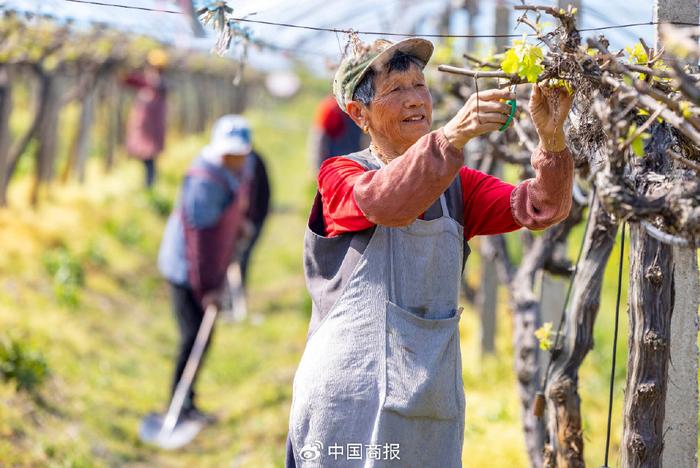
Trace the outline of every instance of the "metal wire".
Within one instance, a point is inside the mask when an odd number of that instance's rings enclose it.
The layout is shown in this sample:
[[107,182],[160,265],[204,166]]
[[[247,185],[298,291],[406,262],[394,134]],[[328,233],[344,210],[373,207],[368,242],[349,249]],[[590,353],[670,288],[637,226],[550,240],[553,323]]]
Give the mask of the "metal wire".
[[612,410],[614,397],[614,387],[616,360],[619,320],[620,305],[621,299],[623,266],[625,246],[625,239],[626,221],[622,226],[621,242],[619,262],[617,292],[615,316],[611,373],[609,392],[609,399],[607,419],[607,424],[604,465],[600,468],[608,468],[611,433]]
[[178,10],[155,9],[130,5],[116,4],[111,3],[88,0],[65,0],[63,1],[74,3],[88,4],[100,6],[106,6],[127,9],[146,11],[175,14],[184,14]]
[[[300,29],[348,34],[352,32],[367,35],[413,37],[444,38],[519,38],[525,36],[535,37],[537,34],[463,34],[459,35],[451,34],[422,34],[402,33],[379,31],[357,31],[352,29],[330,28],[270,21],[233,17],[232,21]],[[683,26],[700,26],[698,23],[682,22],[667,22],[650,21],[644,22],[629,23],[579,29],[580,32],[599,31],[613,29],[620,29],[641,26],[652,26],[662,24],[667,24]],[[146,11],[175,14],[184,14],[180,11],[176,10],[154,9],[143,7],[110,3],[91,0],[63,0],[68,2]]]

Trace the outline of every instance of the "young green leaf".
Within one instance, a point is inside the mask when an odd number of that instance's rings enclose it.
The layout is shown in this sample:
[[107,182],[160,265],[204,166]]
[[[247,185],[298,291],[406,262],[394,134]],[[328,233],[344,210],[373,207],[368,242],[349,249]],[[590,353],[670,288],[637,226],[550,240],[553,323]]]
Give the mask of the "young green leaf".
[[566,89],[569,95],[572,95],[574,92],[572,87],[569,81],[562,79],[553,79],[549,80],[549,85],[553,87],[562,87]]
[[688,101],[682,100],[684,101],[680,101],[679,106],[680,109],[684,118],[689,119],[692,115],[692,113],[690,104]]
[[553,337],[554,335],[552,322],[545,322],[540,328],[535,331],[535,336],[539,341],[541,350],[546,351],[550,350],[553,345]]
[[[631,141],[630,146],[633,153],[638,157],[645,157],[645,152],[644,146],[646,140],[652,136],[648,132],[643,132],[637,136]],[[638,128],[636,124],[632,124],[628,129],[626,138],[621,138],[620,141],[622,143],[629,140],[634,135]]]
[[516,74],[521,78],[531,83],[535,83],[544,69],[541,65],[544,57],[544,55],[541,48],[527,43],[525,39],[514,41],[514,46],[505,53],[501,66],[503,71],[510,74]]
[[628,52],[629,56],[629,62],[633,64],[646,65],[649,60],[648,54],[640,42],[635,43],[633,47],[626,47],[626,51]]

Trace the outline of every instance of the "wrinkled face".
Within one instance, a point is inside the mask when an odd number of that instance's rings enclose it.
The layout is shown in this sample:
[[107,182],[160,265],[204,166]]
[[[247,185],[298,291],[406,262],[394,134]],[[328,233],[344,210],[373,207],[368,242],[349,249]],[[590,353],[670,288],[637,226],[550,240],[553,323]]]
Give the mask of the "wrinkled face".
[[429,132],[432,124],[432,98],[425,82],[425,78],[421,69],[417,65],[412,65],[405,71],[382,72],[375,77],[374,82],[375,96],[369,107],[365,109],[370,131],[373,137],[377,136],[387,141],[400,151],[404,151],[421,137]]

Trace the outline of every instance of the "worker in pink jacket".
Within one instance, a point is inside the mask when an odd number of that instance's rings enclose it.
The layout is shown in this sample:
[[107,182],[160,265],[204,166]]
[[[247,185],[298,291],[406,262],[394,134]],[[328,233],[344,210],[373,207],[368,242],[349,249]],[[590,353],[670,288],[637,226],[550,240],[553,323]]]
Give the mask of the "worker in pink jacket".
[[156,169],[156,160],[164,147],[166,127],[166,85],[163,75],[163,71],[167,64],[167,56],[160,49],[149,52],[147,68],[142,72],[132,73],[124,80],[125,84],[137,90],[127,123],[126,148],[129,155],[143,161],[145,169],[145,183],[149,189],[155,181]]

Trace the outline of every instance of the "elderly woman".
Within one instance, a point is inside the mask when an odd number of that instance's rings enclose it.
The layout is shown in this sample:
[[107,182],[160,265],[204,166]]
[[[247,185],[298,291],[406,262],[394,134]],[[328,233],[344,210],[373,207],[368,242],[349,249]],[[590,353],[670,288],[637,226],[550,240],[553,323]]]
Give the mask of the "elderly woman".
[[515,97],[506,90],[490,90],[472,96],[446,126],[431,132],[432,104],[422,71],[434,50],[431,42],[412,38],[393,44],[381,39],[370,45],[356,43],[354,53],[343,60],[334,79],[334,93],[341,108],[372,138],[367,150],[327,160],[320,169],[316,199],[311,213],[305,241],[305,272],[314,307],[305,351],[295,376],[289,431],[287,466],[366,466],[461,467],[465,409],[458,327],[461,311],[457,304],[460,279],[469,249],[467,241],[477,235],[505,233],[521,228],[542,229],[565,219],[570,209],[574,162],[565,144],[563,124],[572,102],[565,90],[534,87],[529,109],[541,142],[531,161],[537,177],[514,186],[464,165],[463,148],[470,139],[504,126],[510,109],[504,101]]

